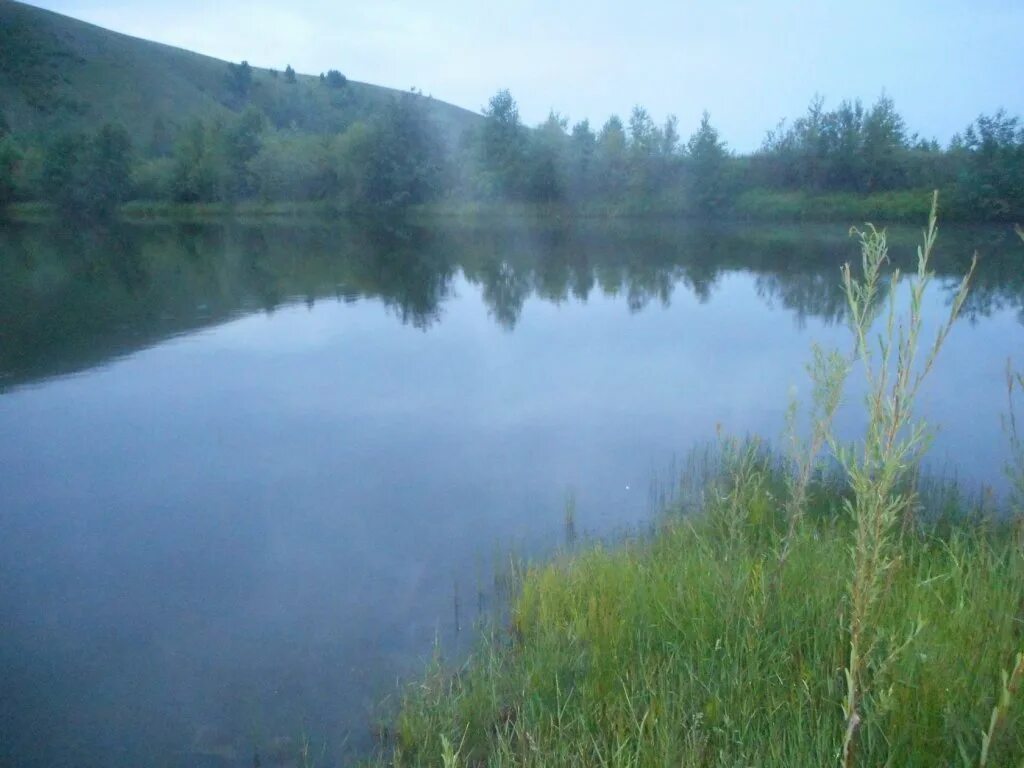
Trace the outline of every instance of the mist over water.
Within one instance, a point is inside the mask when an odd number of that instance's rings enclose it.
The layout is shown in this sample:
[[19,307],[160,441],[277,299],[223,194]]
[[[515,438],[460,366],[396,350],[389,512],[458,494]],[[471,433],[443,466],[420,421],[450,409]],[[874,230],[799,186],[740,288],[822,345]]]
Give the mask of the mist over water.
[[[36,225],[0,229],[0,669],[0,763],[20,765],[251,765],[254,746],[267,754],[305,733],[333,759],[372,747],[371,724],[399,679],[417,674],[437,642],[453,656],[466,649],[478,604],[493,601],[495,571],[508,551],[544,554],[562,544],[565,499],[574,497],[579,530],[603,536],[651,520],[650,484],[690,449],[713,440],[718,429],[778,438],[791,389],[810,390],[803,369],[812,341],[848,349],[838,265],[858,255],[843,227],[688,227],[658,223],[530,226],[501,221],[489,224],[142,226],[71,232]],[[947,229],[940,234],[936,281],[925,311],[931,327],[942,319],[955,280],[977,248],[983,257],[974,291],[920,400],[921,411],[940,429],[929,460],[975,487],[1002,488],[1005,359],[1024,352],[1024,274],[1019,245],[1008,228]],[[851,437],[859,425],[855,386],[837,428]],[[892,233],[897,262],[909,260],[916,231]]]

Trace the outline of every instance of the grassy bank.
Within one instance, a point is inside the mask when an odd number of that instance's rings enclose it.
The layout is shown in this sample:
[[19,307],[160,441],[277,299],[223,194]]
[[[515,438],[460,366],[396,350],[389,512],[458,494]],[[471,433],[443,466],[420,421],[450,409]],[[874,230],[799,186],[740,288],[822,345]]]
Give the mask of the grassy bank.
[[[561,203],[550,204],[447,201],[422,206],[418,210],[425,214],[465,218],[510,217],[528,219],[561,218],[628,219],[649,218],[678,218],[735,220],[773,222],[830,222],[873,221],[887,223],[920,222],[928,217],[932,193],[927,190],[912,190],[864,195],[850,193],[830,194],[753,189],[741,193],[731,202],[712,214],[705,214],[680,201],[652,202],[642,207],[619,204],[588,203],[584,205]],[[954,210],[947,218],[957,218]]]
[[[1014,454],[1012,514],[993,514],[948,488],[923,486],[916,471],[928,440],[928,428],[913,416],[913,402],[957,316],[967,291],[966,278],[935,338],[922,340],[921,298],[931,280],[928,265],[936,234],[933,205],[916,272],[903,286],[910,299],[898,300],[899,277],[881,278],[888,257],[885,233],[871,228],[862,234],[862,271],[843,270],[854,351],[850,356],[815,349],[809,369],[814,393],[802,431],[793,406],[788,455],[776,458],[757,444],[724,440],[717,468],[667,514],[655,535],[614,549],[599,547],[524,572],[507,627],[491,631],[469,662],[454,675],[440,664],[406,692],[379,759],[379,765],[510,766],[996,766],[1024,764],[1024,497],[1024,456],[1012,416],[1014,395],[1024,380],[1008,373],[1008,430]],[[838,444],[831,427],[848,375],[864,376],[866,429],[860,445]]]
[[[727,504],[712,501],[699,521],[671,516],[652,539],[613,550],[597,549],[527,571],[513,612],[512,633],[492,635],[469,664],[453,677],[439,667],[406,693],[385,764],[442,766],[445,753],[458,754],[456,765],[819,766],[836,764],[846,723],[841,706],[846,687],[843,671],[847,650],[850,526],[834,513],[842,500],[836,489],[818,489],[813,502],[822,515],[794,540],[785,569],[778,566],[778,547],[786,526],[774,514],[783,485],[767,470],[745,474],[733,488],[744,515],[735,520]],[[877,696],[862,718],[857,765],[979,765],[982,739],[1001,691],[1000,675],[1021,648],[1024,559],[1009,527],[987,528],[960,521],[944,530],[908,531],[900,539],[901,556],[873,622],[882,643],[875,654]],[[1024,756],[1024,720],[1019,702],[1014,699],[994,741],[989,765],[1017,765]]]
[[896,222],[922,222],[929,214],[930,192],[920,190],[911,190],[862,195],[850,193],[818,194],[799,191],[791,192],[759,189],[742,192],[735,201],[734,214],[740,218],[761,221],[790,221],[851,222],[855,221]]
[[324,201],[312,202],[299,202],[279,201],[275,202],[255,201],[242,201],[235,203],[177,203],[136,201],[124,204],[119,212],[123,218],[133,220],[180,220],[189,221],[234,218],[244,219],[253,218],[291,218],[335,216],[339,213],[337,207]]
[[[282,202],[244,201],[233,203],[176,203],[160,201],[132,201],[121,206],[117,213],[117,218],[130,221],[157,221],[212,222],[236,219],[320,218],[336,216],[342,212],[333,204],[321,201],[315,202]],[[40,202],[23,202],[10,205],[6,211],[7,217],[13,221],[36,222],[54,221],[60,218],[59,212],[52,204]]]
[[[641,208],[620,205],[591,203],[581,206],[564,203],[541,204],[535,203],[450,200],[415,206],[401,213],[412,218],[507,219],[537,220],[568,219],[607,219],[682,218],[771,222],[833,222],[870,221],[898,223],[917,222],[927,217],[930,199],[929,193],[922,191],[889,192],[870,195],[842,194],[819,194],[756,189],[741,193],[732,204],[709,216],[691,210],[681,203],[660,203]],[[213,221],[226,219],[321,218],[350,214],[345,206],[327,201],[242,201],[234,203],[177,203],[162,201],[133,201],[120,206],[119,217],[139,221]],[[12,203],[5,212],[12,220],[43,221],[56,218],[59,214],[51,204],[39,202]],[[957,220],[956,211],[950,211],[950,220]]]
[[[200,222],[243,219],[324,218],[363,214],[341,204],[329,201],[254,201],[195,203],[179,203],[163,201],[132,201],[121,205],[116,218],[132,221],[167,221]],[[603,208],[578,209],[565,204],[501,203],[482,201],[442,201],[426,205],[418,205],[400,210],[383,210],[374,215],[405,217],[413,220],[443,218],[476,220],[501,219],[546,221],[573,218],[636,218],[638,214]],[[2,213],[12,221],[41,222],[57,220],[61,215],[54,205],[43,201],[11,203]]]

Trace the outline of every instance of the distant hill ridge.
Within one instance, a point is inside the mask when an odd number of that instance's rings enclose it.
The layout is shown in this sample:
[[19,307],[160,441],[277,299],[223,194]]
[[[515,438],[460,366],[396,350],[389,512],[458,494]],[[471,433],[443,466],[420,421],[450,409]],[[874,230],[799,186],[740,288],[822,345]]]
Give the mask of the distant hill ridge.
[[[336,133],[354,122],[372,116],[401,91],[353,81],[332,85],[317,76],[297,75],[291,83],[283,71],[288,62],[281,62],[281,72],[252,67],[251,88],[242,96],[232,84],[228,62],[190,51],[121,34],[76,19],[11,0],[0,0],[0,121],[12,134],[34,140],[72,131],[92,132],[104,123],[118,123],[127,128],[141,148],[195,119],[210,120],[229,117],[251,105],[263,110],[277,128],[291,128],[304,133]],[[482,118],[479,114],[421,95],[429,105],[429,115],[451,147],[463,132]]]

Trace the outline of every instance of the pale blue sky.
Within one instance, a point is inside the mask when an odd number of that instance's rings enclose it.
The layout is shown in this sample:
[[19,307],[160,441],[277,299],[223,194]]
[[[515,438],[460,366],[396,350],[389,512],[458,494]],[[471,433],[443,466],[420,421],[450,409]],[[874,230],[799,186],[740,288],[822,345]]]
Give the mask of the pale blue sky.
[[978,114],[1003,106],[1016,115],[1024,111],[1024,2],[1010,0],[817,2],[794,0],[771,2],[656,2],[644,3],[525,0],[505,3],[397,0],[340,3],[323,0],[180,0],[174,3],[145,0],[36,0],[34,4],[126,33],[224,58],[312,73],[336,67],[353,79],[405,89],[413,86],[444,100],[478,111],[499,87],[511,88],[526,123],[539,123],[553,107],[574,120],[588,117],[598,125],[614,112],[626,117],[634,104],[644,105],[659,122],[669,113],[678,115],[684,136],[694,130],[705,107],[733,149],[751,150],[780,118],[799,115],[816,92],[833,104],[845,96],[871,102],[884,90],[893,97],[911,129],[944,141]]

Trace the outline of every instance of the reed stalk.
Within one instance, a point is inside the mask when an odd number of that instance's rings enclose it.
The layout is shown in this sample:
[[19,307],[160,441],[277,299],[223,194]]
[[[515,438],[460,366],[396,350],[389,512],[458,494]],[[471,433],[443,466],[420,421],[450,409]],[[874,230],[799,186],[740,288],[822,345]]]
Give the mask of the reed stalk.
[[846,694],[842,704],[845,721],[840,757],[843,768],[854,765],[858,735],[863,726],[873,680],[883,670],[876,657],[881,638],[874,630],[874,613],[898,560],[896,522],[913,508],[914,492],[906,489],[904,481],[916,468],[931,437],[926,423],[913,415],[913,406],[921,385],[930,371],[963,305],[977,258],[957,289],[947,317],[923,357],[919,358],[923,299],[933,274],[928,269],[937,236],[937,192],[933,197],[929,222],[918,250],[917,271],[908,279],[909,311],[906,318],[898,318],[900,272],[894,269],[885,294],[885,321],[875,341],[870,335],[882,298],[882,270],[888,262],[886,232],[869,224],[865,230],[851,230],[861,241],[861,277],[855,277],[848,263],[842,269],[842,280],[848,302],[850,327],[854,336],[857,361],[865,376],[867,425],[862,443],[856,447],[842,446],[830,435],[833,450],[847,477],[853,495],[844,502],[845,510],[854,523],[848,614],[848,651],[845,669]]

